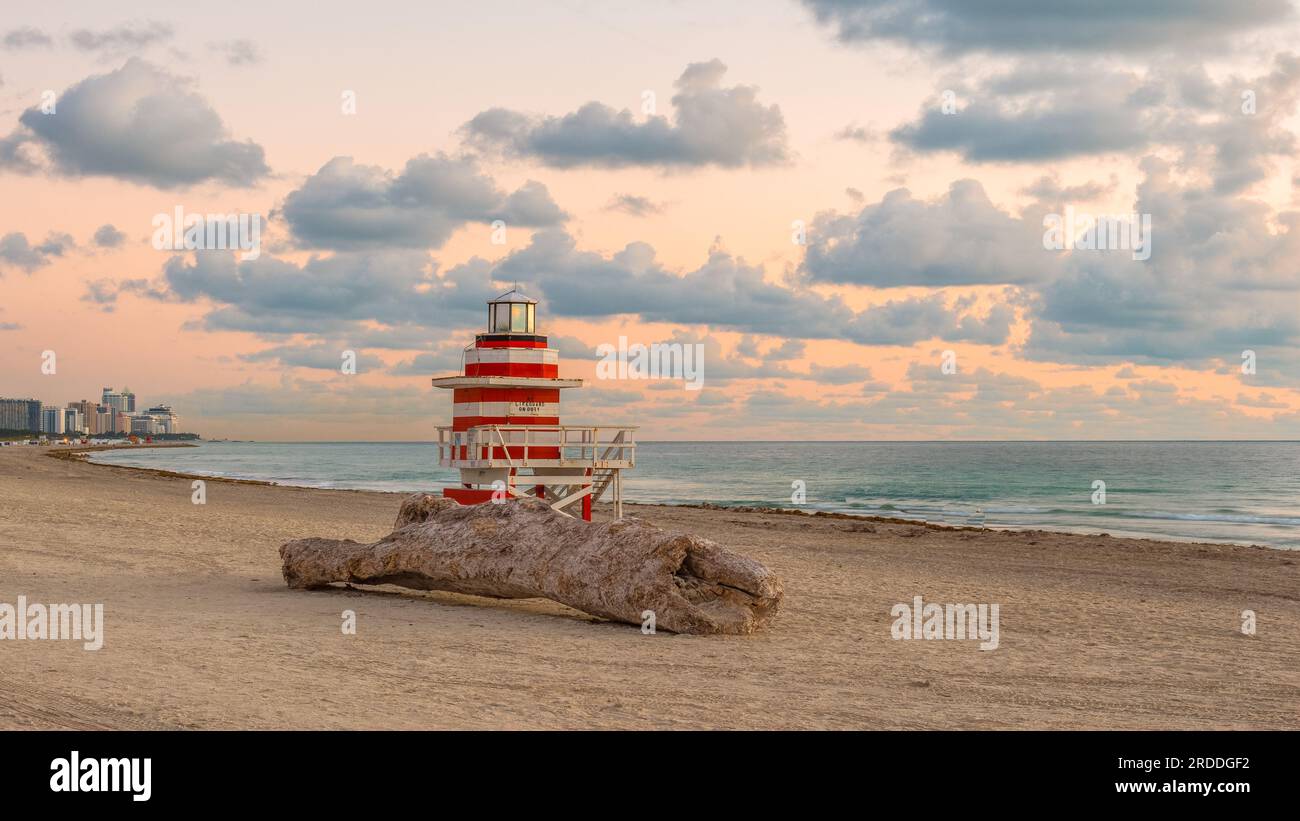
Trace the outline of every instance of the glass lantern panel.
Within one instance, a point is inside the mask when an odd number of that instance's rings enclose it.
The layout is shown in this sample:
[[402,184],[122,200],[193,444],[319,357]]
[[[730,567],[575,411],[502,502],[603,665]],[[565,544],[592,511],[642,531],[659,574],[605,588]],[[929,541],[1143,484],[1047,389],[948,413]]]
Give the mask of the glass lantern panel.
[[527,305],[523,304],[512,304],[510,307],[510,330],[513,332],[523,333],[527,331]]
[[507,332],[511,331],[510,322],[509,304],[496,304],[492,306],[495,313],[495,318],[492,330],[495,332]]
[[536,333],[535,318],[535,304],[528,304],[527,309],[527,333]]

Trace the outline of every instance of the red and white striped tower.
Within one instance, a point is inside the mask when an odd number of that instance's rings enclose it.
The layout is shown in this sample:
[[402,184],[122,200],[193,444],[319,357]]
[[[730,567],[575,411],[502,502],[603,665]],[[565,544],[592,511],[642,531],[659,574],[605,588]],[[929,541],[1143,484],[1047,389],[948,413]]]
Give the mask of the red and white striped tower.
[[463,375],[432,379],[433,386],[453,390],[453,424],[439,428],[440,465],[460,468],[461,486],[444,489],[444,495],[466,505],[501,500],[508,496],[536,496],[551,502],[553,508],[569,516],[565,508],[576,500],[581,502],[582,518],[590,522],[592,501],[612,485],[617,514],[621,517],[621,470],[634,466],[633,427],[562,426],[559,414],[560,390],[581,387],[581,379],[559,379],[559,352],[547,345],[547,336],[536,334],[536,301],[512,290],[488,302],[488,330],[476,335],[474,344],[465,349]]

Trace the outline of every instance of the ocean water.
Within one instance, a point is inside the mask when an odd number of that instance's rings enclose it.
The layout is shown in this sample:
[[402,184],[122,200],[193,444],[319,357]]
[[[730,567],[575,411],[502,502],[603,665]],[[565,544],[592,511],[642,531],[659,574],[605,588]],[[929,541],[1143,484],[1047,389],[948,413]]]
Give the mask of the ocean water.
[[[625,474],[624,490],[627,501],[791,507],[796,482],[803,482],[806,509],[883,516],[916,521],[1015,529],[1026,528],[1171,539],[1261,544],[1300,550],[1300,442],[639,442],[636,468]],[[213,442],[193,448],[120,450],[92,454],[94,461],[313,487],[427,492],[454,481],[454,472],[436,465],[437,448],[429,443],[311,443]],[[1105,504],[1094,504],[1096,481],[1105,482]]]

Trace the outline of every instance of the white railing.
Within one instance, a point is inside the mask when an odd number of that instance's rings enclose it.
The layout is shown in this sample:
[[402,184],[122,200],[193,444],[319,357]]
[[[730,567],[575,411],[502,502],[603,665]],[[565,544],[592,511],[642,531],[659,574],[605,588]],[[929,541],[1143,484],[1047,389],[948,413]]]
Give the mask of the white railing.
[[450,426],[439,426],[438,431],[439,465],[465,468],[544,467],[633,468],[635,460],[634,426],[509,425],[483,425],[456,432]]

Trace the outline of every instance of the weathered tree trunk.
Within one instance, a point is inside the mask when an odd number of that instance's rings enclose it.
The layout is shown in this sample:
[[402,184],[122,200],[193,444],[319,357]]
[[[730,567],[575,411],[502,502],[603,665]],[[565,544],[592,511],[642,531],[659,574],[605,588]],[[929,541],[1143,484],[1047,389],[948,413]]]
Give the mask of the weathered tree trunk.
[[499,598],[547,598],[599,617],[636,624],[645,622],[645,611],[653,611],[656,628],[681,633],[750,634],[776,614],[782,597],[782,581],[762,565],[703,538],[667,532],[635,518],[592,524],[562,516],[538,499],[512,499],[503,503],[462,506],[452,500],[420,494],[404,500],[393,533],[373,545],[348,540],[306,539],[287,543],[280,548],[285,582],[292,588],[317,588],[333,583],[386,584]]

